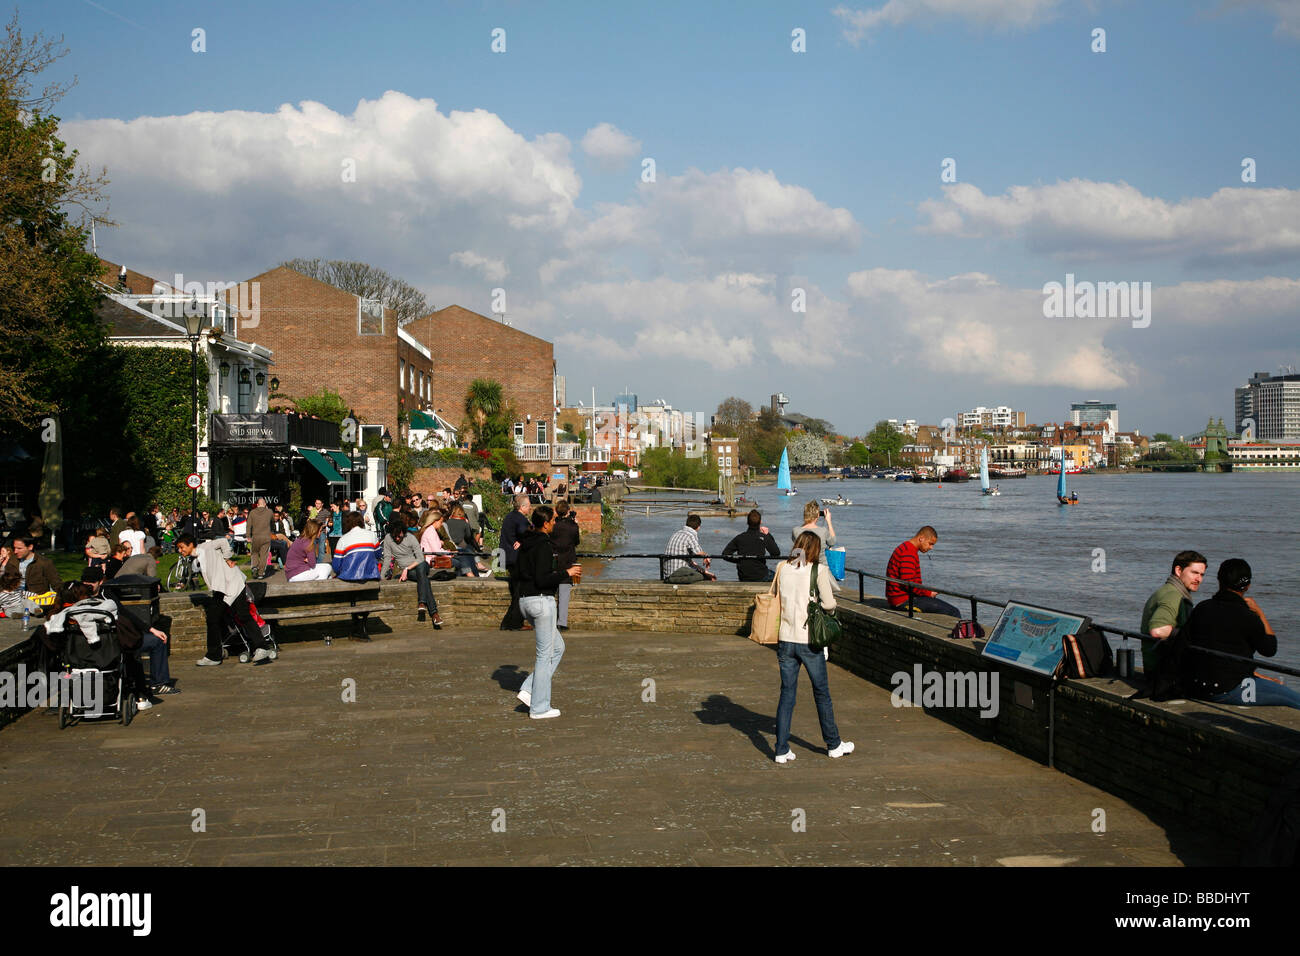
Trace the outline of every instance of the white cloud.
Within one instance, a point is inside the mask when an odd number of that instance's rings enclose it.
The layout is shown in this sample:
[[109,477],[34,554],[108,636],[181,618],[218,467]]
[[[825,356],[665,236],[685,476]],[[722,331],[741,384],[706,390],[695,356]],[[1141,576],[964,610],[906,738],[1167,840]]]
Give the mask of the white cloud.
[[570,247],[604,247],[641,244],[658,247],[669,241],[678,241],[693,252],[706,251],[722,254],[738,251],[779,250],[784,256],[817,249],[851,250],[857,244],[860,228],[849,210],[828,206],[804,187],[782,183],[772,171],[728,169],[707,173],[692,168],[682,175],[638,185],[637,203],[600,205],[593,220],[570,231]]
[[509,275],[509,269],[502,260],[484,257],[470,250],[466,250],[453,253],[449,256],[449,261],[471,270],[478,271],[487,281],[501,281]]
[[1300,39],[1300,4],[1293,0],[1225,0],[1220,9],[1241,8],[1258,8],[1276,16],[1277,20],[1274,31],[1275,35],[1296,39]]
[[851,296],[883,324],[882,337],[901,341],[899,360],[911,366],[922,366],[942,376],[962,375],[1006,385],[1045,385],[1095,389],[1121,388],[1135,380],[1138,370],[1102,341],[1117,323],[1105,320],[1073,320],[1066,329],[1064,321],[1044,319],[1042,289],[1023,290],[1004,287],[985,274],[971,273],[933,282],[913,270],[891,270],[878,268],[853,273],[847,278]]
[[1278,188],[1222,188],[1210,196],[1171,201],[1147,196],[1128,184],[1075,179],[1044,186],[1012,186],[1002,196],[987,195],[970,183],[944,187],[943,198],[922,201],[918,211],[928,218],[921,230],[935,234],[966,237],[1021,236],[1033,250],[1084,258],[1121,257],[1174,257],[1202,261],[1280,262],[1300,257],[1300,191]]
[[602,122],[588,130],[581,140],[582,150],[600,165],[609,168],[616,168],[640,153],[642,142],[630,136],[608,122]]
[[844,22],[844,36],[855,45],[875,30],[884,26],[898,26],[911,22],[932,23],[948,19],[961,19],[978,26],[1000,28],[1029,28],[1050,18],[1059,6],[1059,0],[889,0],[881,6],[860,10],[839,6],[832,12]]

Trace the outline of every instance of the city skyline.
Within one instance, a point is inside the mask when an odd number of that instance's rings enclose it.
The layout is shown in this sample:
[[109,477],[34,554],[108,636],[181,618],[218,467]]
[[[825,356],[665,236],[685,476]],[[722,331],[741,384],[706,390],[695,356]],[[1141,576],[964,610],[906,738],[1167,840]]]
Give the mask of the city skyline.
[[[779,382],[801,411],[858,434],[875,424],[867,408],[934,421],[989,400],[1057,421],[1072,400],[1116,400],[1139,427],[1188,434],[1233,411],[1233,392],[1252,371],[1296,363],[1300,147],[1288,95],[1299,81],[1300,18],[1292,7],[1268,3],[1073,4],[1051,0],[755,5],[741,13],[671,4],[612,10],[575,4],[557,13],[502,2],[427,9],[401,2],[364,16],[322,17],[304,3],[204,5],[69,0],[18,7],[23,30],[64,36],[70,54],[51,69],[50,79],[81,79],[60,105],[61,133],[89,167],[108,166],[113,229],[98,229],[99,253],[147,274],[239,282],[297,255],[366,260],[418,286],[435,309],[456,303],[554,342],[562,375],[585,369],[604,395],[643,375],[682,408],[714,408],[713,394],[765,397],[752,381]],[[1055,284],[1072,293],[1054,318],[1047,290]]]

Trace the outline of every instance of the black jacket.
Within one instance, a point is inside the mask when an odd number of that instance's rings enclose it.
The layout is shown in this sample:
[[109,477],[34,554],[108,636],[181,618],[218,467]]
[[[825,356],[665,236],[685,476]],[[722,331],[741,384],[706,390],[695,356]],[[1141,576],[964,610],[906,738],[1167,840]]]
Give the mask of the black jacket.
[[516,509],[507,514],[503,521],[500,537],[500,546],[505,552],[507,568],[513,568],[517,562],[521,550],[516,550],[513,546],[516,541],[522,541],[531,528],[528,518]]
[[1266,657],[1273,657],[1277,650],[1277,636],[1266,633],[1262,620],[1248,606],[1242,596],[1229,590],[1221,590],[1210,599],[1196,606],[1183,630],[1188,648],[1184,656],[1185,685],[1189,695],[1201,697],[1215,696],[1231,691],[1255,671],[1251,665],[1200,653],[1190,648],[1203,647],[1249,658],[1257,652]]
[[550,536],[555,553],[559,568],[566,569],[576,563],[576,548],[580,540],[580,530],[576,521],[570,513],[561,518],[557,518]]
[[570,579],[564,570],[558,567],[551,539],[541,532],[530,529],[520,539],[520,547],[515,571],[520,583],[520,597],[547,595],[555,596],[559,585]]
[[748,529],[728,542],[722,553],[723,559],[736,563],[739,581],[768,581],[768,574],[765,556],[780,557],[780,548],[771,533],[765,535],[756,529]]

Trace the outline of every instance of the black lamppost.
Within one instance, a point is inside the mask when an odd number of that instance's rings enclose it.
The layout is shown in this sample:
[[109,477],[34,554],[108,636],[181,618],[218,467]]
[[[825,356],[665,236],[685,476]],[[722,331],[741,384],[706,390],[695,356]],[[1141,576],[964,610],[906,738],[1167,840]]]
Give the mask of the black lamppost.
[[381,442],[384,452],[384,487],[388,486],[387,465],[387,454],[392,441],[392,436],[386,427],[381,437]]
[[[194,473],[198,473],[198,430],[197,407],[197,347],[203,323],[203,310],[195,296],[184,310],[184,317],[187,336],[190,340],[192,356],[192,410],[191,415],[192,437],[192,460]],[[197,520],[197,487],[192,490],[191,513],[191,527],[195,527]]]

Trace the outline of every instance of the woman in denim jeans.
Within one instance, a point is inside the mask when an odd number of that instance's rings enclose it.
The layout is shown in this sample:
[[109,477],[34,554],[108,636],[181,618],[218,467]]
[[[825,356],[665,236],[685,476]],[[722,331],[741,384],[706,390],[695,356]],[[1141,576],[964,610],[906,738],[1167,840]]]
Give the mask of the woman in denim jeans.
[[581,566],[576,564],[566,570],[558,569],[550,535],[555,523],[554,510],[548,506],[539,506],[530,513],[532,529],[524,534],[520,540],[516,569],[520,582],[520,610],[535,626],[536,664],[517,697],[530,708],[530,719],[545,719],[560,716],[561,712],[550,705],[552,679],[566,648],[557,626],[557,589],[562,582],[580,580]]
[[828,686],[826,653],[809,649],[807,616],[813,573],[817,574],[818,599],[823,609],[832,610],[836,607],[829,568],[821,562],[822,542],[818,534],[804,530],[798,536],[790,558],[778,568],[778,592],[781,604],[781,616],[777,649],[781,680],[781,688],[777,716],[777,739],[775,749],[775,761],[781,765],[794,760],[796,756],[788,747],[800,665],[806,667],[811,681],[821,729],[829,756],[837,758],[853,751],[854,743],[840,739]]

